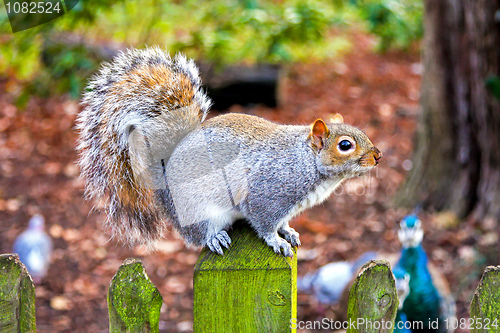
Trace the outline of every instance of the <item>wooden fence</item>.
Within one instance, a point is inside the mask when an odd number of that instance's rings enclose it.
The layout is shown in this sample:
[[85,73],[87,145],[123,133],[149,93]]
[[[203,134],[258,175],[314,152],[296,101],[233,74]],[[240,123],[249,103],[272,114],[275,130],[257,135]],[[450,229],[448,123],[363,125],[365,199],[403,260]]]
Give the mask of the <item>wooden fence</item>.
[[[245,225],[239,225],[231,231],[232,244],[223,257],[203,250],[194,269],[194,332],[200,333],[251,332],[294,332],[294,323],[297,317],[297,291],[296,287],[297,271],[296,256],[292,259],[277,255]],[[147,275],[140,259],[126,259],[112,279],[108,293],[109,326],[111,332],[159,332],[159,320],[162,297]],[[389,263],[385,261],[371,261],[362,267],[350,291],[348,306],[348,320],[357,322],[360,317],[367,323],[394,321],[398,305],[395,283]],[[0,333],[36,332],[35,317],[35,293],[31,278],[17,256],[13,254],[0,255]],[[488,318],[492,322],[500,316],[500,266],[486,268],[471,303],[471,318],[481,318],[483,322]],[[362,326],[348,328],[346,332],[392,332],[392,328]],[[500,332],[500,329],[475,329],[471,332]]]

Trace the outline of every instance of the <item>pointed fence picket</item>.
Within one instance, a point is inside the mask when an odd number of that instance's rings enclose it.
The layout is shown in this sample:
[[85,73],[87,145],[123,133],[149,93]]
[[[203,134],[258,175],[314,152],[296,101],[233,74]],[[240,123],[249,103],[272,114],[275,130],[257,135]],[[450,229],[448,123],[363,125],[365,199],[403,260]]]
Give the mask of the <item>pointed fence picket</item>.
[[471,328],[471,332],[476,333],[490,332],[500,333],[500,266],[488,266],[485,270],[473,297],[470,310],[470,321],[465,324]]
[[36,332],[35,317],[35,289],[31,278],[25,267],[21,262],[17,254],[2,254],[0,257],[0,332],[10,333],[19,332]]
[[108,291],[109,329],[111,333],[119,333],[123,332],[132,333],[155,333],[159,332],[159,323],[160,311],[163,300],[158,290],[150,280],[140,260],[131,258],[125,260],[118,270],[113,278]]

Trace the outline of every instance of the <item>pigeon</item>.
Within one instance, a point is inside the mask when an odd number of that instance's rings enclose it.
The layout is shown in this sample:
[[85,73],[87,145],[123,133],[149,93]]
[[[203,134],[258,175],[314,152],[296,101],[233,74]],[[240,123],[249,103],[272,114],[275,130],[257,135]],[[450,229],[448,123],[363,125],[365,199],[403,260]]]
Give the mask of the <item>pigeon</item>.
[[323,304],[332,304],[338,302],[343,293],[345,288],[349,285],[360,269],[365,263],[371,260],[377,259],[377,252],[365,252],[356,261],[347,261],[333,262],[321,267],[315,271],[307,274],[297,279],[297,287],[298,291],[313,294],[318,301]]
[[50,238],[44,231],[44,217],[38,214],[31,217],[27,230],[17,237],[13,246],[13,252],[18,254],[21,261],[26,267],[32,278],[35,284],[39,284],[46,275],[48,270],[52,249],[52,242]]

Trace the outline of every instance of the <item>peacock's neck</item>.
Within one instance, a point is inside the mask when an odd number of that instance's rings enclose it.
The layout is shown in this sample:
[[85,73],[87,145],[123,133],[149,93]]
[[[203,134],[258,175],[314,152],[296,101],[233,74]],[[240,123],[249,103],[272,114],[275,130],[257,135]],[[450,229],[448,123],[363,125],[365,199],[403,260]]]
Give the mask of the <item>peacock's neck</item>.
[[424,271],[428,273],[427,265],[428,261],[427,256],[421,244],[416,247],[403,248],[401,256],[399,263],[403,269],[405,269],[411,276],[413,272],[422,272]]
[[410,274],[410,292],[404,303],[403,310],[408,316],[409,320],[419,320],[426,321],[437,319],[440,315],[439,303],[440,304],[438,292],[434,285],[429,271],[427,266],[428,260],[425,252],[421,245],[416,247],[403,249],[399,263],[400,266]]

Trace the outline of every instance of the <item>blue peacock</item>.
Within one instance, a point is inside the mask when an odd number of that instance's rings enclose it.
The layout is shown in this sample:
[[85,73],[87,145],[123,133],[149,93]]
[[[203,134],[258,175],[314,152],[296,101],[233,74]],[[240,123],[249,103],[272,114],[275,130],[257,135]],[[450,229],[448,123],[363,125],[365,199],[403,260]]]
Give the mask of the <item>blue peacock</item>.
[[[406,317],[407,321],[411,322],[413,328],[412,332],[450,332],[453,330],[447,328],[445,320],[448,319],[448,324],[455,315],[455,304],[445,281],[438,271],[428,264],[428,259],[425,251],[422,246],[422,241],[424,234],[422,227],[422,223],[416,215],[412,214],[407,216],[401,221],[400,228],[398,235],[403,247],[400,258],[394,269],[402,269],[409,274],[409,283],[410,291],[404,302],[403,306],[397,314],[401,317]],[[418,323],[423,323],[423,327],[416,329]]]

